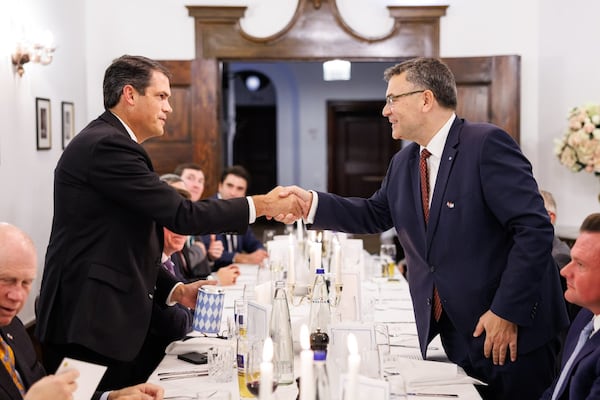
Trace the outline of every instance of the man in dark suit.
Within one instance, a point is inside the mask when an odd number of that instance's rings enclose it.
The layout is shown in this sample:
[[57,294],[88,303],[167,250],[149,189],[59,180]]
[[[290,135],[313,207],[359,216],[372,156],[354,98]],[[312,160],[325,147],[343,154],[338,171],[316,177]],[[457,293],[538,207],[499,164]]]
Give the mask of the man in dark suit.
[[[46,376],[46,372],[39,362],[33,345],[20,319],[16,316],[25,304],[37,271],[37,253],[29,236],[14,226],[6,223],[0,223],[0,355],[0,360],[11,360],[7,366],[0,362],[0,398],[4,400],[70,400],[77,386],[78,370],[73,370],[54,375]],[[162,399],[163,389],[150,383],[136,386],[104,394],[104,398],[110,400],[124,399],[133,400],[137,399],[158,400]],[[96,392],[92,399],[99,399],[104,393]]]
[[[600,213],[595,213],[588,216],[581,225],[580,234],[571,250],[572,261],[561,269],[561,275],[566,279],[567,287],[565,294],[566,300],[583,308],[576,317],[569,329],[564,348],[560,375],[543,395],[542,399],[562,400],[575,399],[595,399],[600,398],[600,336],[597,332],[600,326]],[[581,337],[581,346],[577,345]]]
[[[222,242],[224,250],[219,258],[213,259],[214,263],[213,270],[217,270],[225,266],[235,263],[260,264],[268,255],[261,241],[256,237],[250,227],[244,234],[229,234],[205,235],[200,238],[207,248],[211,247],[215,239]],[[215,197],[221,199],[232,199],[244,197],[248,187],[249,175],[246,169],[239,165],[235,165],[223,170],[218,187],[218,192]]]
[[557,271],[551,256],[553,230],[531,171],[531,166],[511,137],[499,128],[489,124],[473,124],[456,117],[457,93],[453,73],[438,59],[418,58],[391,67],[384,74],[388,84],[383,115],[390,121],[393,138],[414,141],[393,157],[380,189],[369,198],[344,198],[332,194],[308,192],[294,186],[288,190],[312,202],[307,221],[314,228],[359,233],[376,233],[395,227],[406,256],[409,282],[422,354],[425,358],[428,344],[438,332],[450,360],[463,367],[467,373],[486,382],[490,386],[477,388],[485,399],[537,399],[554,378],[559,333],[568,323]]
[[39,298],[39,318],[35,332],[44,346],[44,363],[49,370],[54,369],[65,355],[109,366],[100,388],[126,386],[144,379],[134,374],[129,364],[139,352],[148,331],[153,301],[169,305],[179,302],[186,306],[194,306],[198,288],[205,282],[181,284],[161,267],[162,227],[184,234],[201,234],[226,231],[244,232],[257,216],[267,216],[289,221],[301,213],[300,201],[296,198],[286,203],[279,197],[280,187],[264,195],[221,201],[213,200],[194,202],[184,199],[154,172],[151,161],[141,143],[152,137],[163,135],[167,117],[171,113],[169,72],[157,62],[140,56],[121,56],[106,69],[103,86],[105,112],[76,135],[62,154],[55,170],[54,195],[54,215]]

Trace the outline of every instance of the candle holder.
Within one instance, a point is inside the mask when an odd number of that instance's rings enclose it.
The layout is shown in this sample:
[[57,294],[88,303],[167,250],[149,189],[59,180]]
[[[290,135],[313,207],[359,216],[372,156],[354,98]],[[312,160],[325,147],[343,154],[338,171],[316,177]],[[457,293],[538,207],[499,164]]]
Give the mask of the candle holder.
[[332,306],[336,307],[338,306],[341,300],[341,297],[343,289],[343,284],[341,283],[336,283],[334,287],[335,287],[335,295]]
[[296,286],[295,283],[288,283],[287,286],[288,291],[289,295],[288,298],[290,302],[293,306],[300,306],[304,301],[309,302],[310,302],[311,298],[311,286],[307,287],[307,295],[297,296],[294,295]]

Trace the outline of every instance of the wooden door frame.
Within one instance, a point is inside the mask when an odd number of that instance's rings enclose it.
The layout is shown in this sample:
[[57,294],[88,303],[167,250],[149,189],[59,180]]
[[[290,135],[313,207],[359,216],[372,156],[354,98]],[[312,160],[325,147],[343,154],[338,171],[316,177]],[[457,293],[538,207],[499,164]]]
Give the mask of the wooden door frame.
[[[353,61],[391,61],[418,56],[428,56],[435,57],[439,55],[440,18],[445,15],[448,6],[387,6],[394,23],[390,32],[379,37],[367,37],[355,31],[343,21],[334,0],[299,0],[295,14],[287,25],[280,31],[266,38],[251,37],[241,28],[240,19],[244,17],[246,7],[211,6],[187,6],[189,15],[195,19],[195,39],[196,57],[192,62],[193,85],[192,126],[194,141],[194,162],[200,162],[208,176],[219,176],[222,166],[222,147],[220,137],[221,71],[223,61],[322,61],[334,58],[342,58]],[[204,190],[211,192],[216,190],[216,183],[214,189],[211,184]]]

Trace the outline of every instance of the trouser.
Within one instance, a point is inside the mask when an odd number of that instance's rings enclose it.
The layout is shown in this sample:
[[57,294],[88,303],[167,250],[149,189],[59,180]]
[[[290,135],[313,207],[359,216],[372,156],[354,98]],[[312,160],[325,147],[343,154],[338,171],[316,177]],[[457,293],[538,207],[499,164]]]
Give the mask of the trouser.
[[462,367],[468,375],[481,380],[489,385],[485,386],[477,385],[477,389],[484,400],[529,399],[539,399],[542,394],[552,383],[556,375],[556,361],[560,348],[560,342],[559,335],[536,349],[524,354],[519,354],[515,362],[510,361],[508,354],[504,366],[493,365],[492,358],[485,358],[483,354],[483,343],[485,339],[485,333],[477,338],[467,338],[459,333],[444,312],[437,326],[437,330],[440,334],[443,346],[449,360]]

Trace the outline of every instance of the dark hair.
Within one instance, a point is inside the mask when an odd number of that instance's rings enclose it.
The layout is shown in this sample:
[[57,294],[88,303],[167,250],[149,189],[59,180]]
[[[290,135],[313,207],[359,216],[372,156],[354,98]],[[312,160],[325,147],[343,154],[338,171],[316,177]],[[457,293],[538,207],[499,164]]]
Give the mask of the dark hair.
[[232,175],[240,177],[244,179],[248,185],[249,187],[250,181],[250,177],[249,173],[243,166],[239,165],[234,165],[225,169],[222,174],[220,179],[220,183],[223,183],[225,179],[228,175]]
[[587,232],[600,233],[600,213],[593,213],[586,217],[581,226],[580,229],[581,232]]
[[173,173],[179,176],[181,176],[184,170],[187,169],[202,171],[202,169],[200,165],[195,163],[185,163],[177,165]]
[[406,73],[406,80],[416,85],[418,88],[431,90],[439,104],[443,107],[454,110],[457,105],[457,92],[455,79],[453,74],[447,65],[439,59],[433,58],[415,58],[388,68],[384,71],[384,79],[387,83],[394,76]]
[[103,83],[104,106],[107,111],[117,105],[122,94],[124,86],[129,85],[133,86],[141,95],[145,94],[145,90],[150,84],[153,72],[157,71],[162,73],[170,79],[171,75],[167,68],[156,61],[150,59],[142,56],[137,56],[123,55],[113,61],[111,65],[106,70]]

